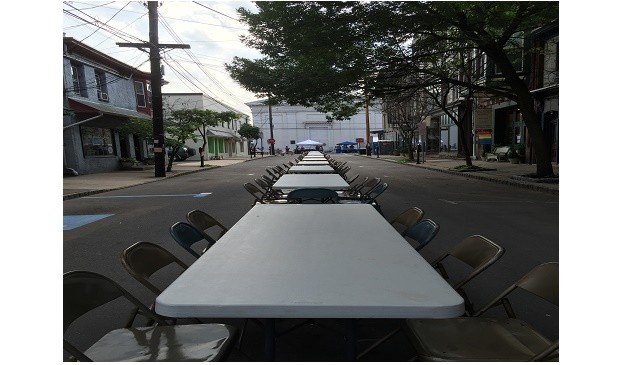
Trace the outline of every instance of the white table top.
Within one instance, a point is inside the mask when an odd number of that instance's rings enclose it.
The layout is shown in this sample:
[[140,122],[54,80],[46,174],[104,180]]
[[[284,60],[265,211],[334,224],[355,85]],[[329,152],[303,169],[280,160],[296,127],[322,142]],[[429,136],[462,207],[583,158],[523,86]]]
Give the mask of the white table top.
[[306,156],[323,156],[323,153],[322,153],[318,151],[311,151],[309,152],[308,152]]
[[335,173],[335,171],[331,166],[323,165],[302,165],[300,166],[291,166],[289,170],[287,171],[290,173]]
[[460,316],[464,311],[464,301],[450,286],[372,206],[361,204],[264,204],[255,206],[205,253],[156,298],[156,313],[169,317],[228,318],[448,318]]
[[329,165],[329,162],[325,160],[323,161],[322,161],[303,160],[302,160],[298,162],[297,165]]
[[323,188],[335,190],[344,190],[349,188],[349,184],[338,174],[284,174],[273,184],[272,188],[279,190],[290,190],[302,188]]
[[306,156],[300,161],[329,161],[326,158],[322,157],[316,157]]

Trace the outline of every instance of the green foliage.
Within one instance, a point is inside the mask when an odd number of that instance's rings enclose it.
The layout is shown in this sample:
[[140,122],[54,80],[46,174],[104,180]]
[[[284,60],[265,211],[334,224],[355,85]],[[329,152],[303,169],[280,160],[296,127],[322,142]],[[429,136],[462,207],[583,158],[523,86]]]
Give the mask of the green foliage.
[[246,123],[242,125],[238,131],[239,134],[243,137],[248,139],[249,140],[255,140],[259,138],[260,136],[260,129],[257,127]]
[[118,160],[122,163],[127,163],[136,164],[139,162],[133,157],[122,157]]
[[131,134],[136,134],[142,140],[148,141],[152,141],[153,137],[153,121],[150,119],[146,119],[136,118],[132,117],[126,122],[117,128],[118,134],[123,136]]

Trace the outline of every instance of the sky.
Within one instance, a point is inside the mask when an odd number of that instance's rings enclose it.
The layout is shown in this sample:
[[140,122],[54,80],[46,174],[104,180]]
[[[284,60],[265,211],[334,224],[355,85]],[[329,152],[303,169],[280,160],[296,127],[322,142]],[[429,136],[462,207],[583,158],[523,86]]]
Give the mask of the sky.
[[[169,83],[162,87],[162,93],[204,93],[250,116],[251,112],[244,103],[258,99],[252,94],[230,78],[223,64],[230,63],[235,56],[253,59],[261,57],[259,51],[246,47],[239,38],[247,34],[247,27],[238,20],[237,8],[243,7],[256,12],[255,4],[247,1],[163,1],[159,7],[158,35],[160,44],[177,43],[190,45],[191,49],[166,49],[162,56],[162,61],[165,71],[164,79]],[[130,43],[149,42],[149,25],[148,10],[142,1],[64,1],[62,5],[63,9],[63,31],[67,37],[72,37],[108,55],[145,72],[150,72],[149,54],[136,48],[120,47],[116,43]]]

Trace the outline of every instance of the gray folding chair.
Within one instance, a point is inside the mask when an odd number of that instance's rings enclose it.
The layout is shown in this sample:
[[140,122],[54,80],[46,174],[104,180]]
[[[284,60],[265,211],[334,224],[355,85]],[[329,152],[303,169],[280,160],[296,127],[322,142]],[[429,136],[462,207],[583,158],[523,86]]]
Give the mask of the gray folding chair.
[[424,215],[424,211],[421,209],[416,207],[412,207],[405,210],[398,215],[398,216],[388,222],[400,233],[402,233],[413,226],[417,223],[421,221]]
[[[228,325],[211,323],[180,325],[170,325],[140,301],[112,280],[102,275],[87,271],[74,271],[63,274],[63,349],[72,357],[68,360],[112,362],[135,361],[166,361],[170,362],[189,361],[215,361],[225,359],[233,345],[237,332],[235,327]],[[130,322],[104,334],[104,336],[84,350],[67,340],[68,330],[90,333],[98,328],[76,328],[86,326],[86,321],[76,321],[88,313],[107,311],[112,312],[108,304],[114,301],[124,303],[136,313],[154,321],[158,326],[144,327],[135,327]]]
[[[198,231],[212,240],[216,241],[228,231],[228,229],[216,219],[207,213],[203,211],[199,210],[191,210],[186,216],[189,223],[195,227]],[[209,235],[209,230],[218,231],[215,238]]]
[[[532,294],[558,307],[559,293],[559,269],[558,262],[549,262],[537,266],[470,317],[443,319],[407,319],[404,329],[422,361],[474,361],[479,362],[502,361],[558,361],[558,340],[551,341],[537,331],[529,324],[516,318],[508,296],[516,290]],[[480,316],[491,308],[499,305],[503,306],[508,318],[484,318]]]
[[441,227],[436,222],[430,219],[424,219],[422,220],[403,232],[402,231],[402,236],[406,238],[410,238],[416,242],[416,246],[414,248],[419,251],[433,240],[439,231]]
[[320,188],[302,188],[290,191],[287,195],[287,202],[292,204],[315,203],[338,203],[339,199],[338,195],[336,191],[330,189]]

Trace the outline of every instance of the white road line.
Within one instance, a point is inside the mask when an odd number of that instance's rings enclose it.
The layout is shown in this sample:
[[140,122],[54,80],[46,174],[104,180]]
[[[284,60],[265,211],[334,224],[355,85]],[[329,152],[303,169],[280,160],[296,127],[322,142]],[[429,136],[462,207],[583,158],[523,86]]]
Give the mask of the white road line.
[[122,196],[93,196],[83,197],[80,199],[99,199],[122,198],[139,198],[162,197],[190,197],[203,198],[213,193],[200,193],[198,194],[173,194],[151,195],[144,195]]

